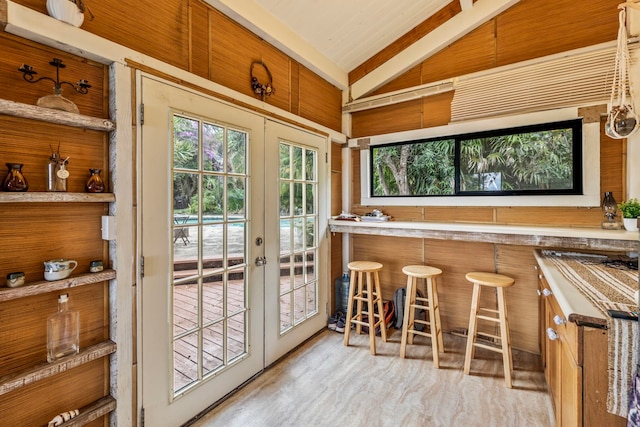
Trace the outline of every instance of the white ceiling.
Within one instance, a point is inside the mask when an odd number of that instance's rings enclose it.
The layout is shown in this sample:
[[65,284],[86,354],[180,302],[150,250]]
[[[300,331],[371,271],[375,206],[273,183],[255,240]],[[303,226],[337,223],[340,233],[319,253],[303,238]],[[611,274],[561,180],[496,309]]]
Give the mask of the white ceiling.
[[[363,96],[434,54],[521,0],[204,0],[208,3],[341,89],[349,88],[352,99]],[[384,63],[350,86],[348,79],[348,73],[453,1],[459,2],[462,11]]]
[[275,0],[253,0],[269,13],[344,71],[349,72],[435,13],[452,0]]

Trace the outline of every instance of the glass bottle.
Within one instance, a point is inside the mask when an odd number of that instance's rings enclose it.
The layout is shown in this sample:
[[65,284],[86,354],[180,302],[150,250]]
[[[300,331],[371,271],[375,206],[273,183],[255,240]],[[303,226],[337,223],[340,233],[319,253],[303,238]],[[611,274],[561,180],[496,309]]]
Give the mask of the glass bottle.
[[47,318],[47,361],[51,363],[65,357],[79,353],[79,311],[68,311],[68,294],[60,294],[58,301],[58,311]]
[[101,169],[96,168],[94,169],[89,169],[90,175],[86,183],[85,187],[87,192],[92,193],[101,193],[105,191],[105,186],[103,181],[100,175],[101,173]]
[[23,164],[15,163],[5,163],[8,169],[8,173],[3,182],[3,190],[13,192],[24,192],[28,190],[28,183],[26,179],[22,173]]
[[57,177],[57,173],[60,169],[59,160],[59,154],[56,152],[54,152],[49,159],[47,170],[47,191],[51,192],[58,191],[57,188],[60,188],[59,178]]

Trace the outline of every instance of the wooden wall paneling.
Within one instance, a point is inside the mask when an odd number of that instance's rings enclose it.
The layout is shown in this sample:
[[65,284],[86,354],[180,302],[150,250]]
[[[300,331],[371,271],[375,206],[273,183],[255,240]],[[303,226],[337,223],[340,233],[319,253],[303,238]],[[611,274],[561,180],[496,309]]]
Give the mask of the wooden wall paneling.
[[45,203],[1,203],[0,208],[0,240],[11,243],[0,246],[0,276],[5,277],[8,272],[24,271],[27,282],[43,280],[44,261],[57,258],[68,258],[76,260],[79,264],[74,273],[89,273],[89,261],[102,258],[103,242],[101,235],[101,216],[106,214],[106,208],[102,204],[92,203],[49,204]]
[[522,246],[504,245],[496,245],[496,272],[512,277],[515,281],[514,285],[505,290],[510,325],[510,336],[513,347],[533,353],[539,354],[540,350],[539,345],[538,317],[539,313],[538,308],[539,298],[537,294],[538,284],[537,270],[533,269],[536,263],[533,253],[535,248]]
[[[103,132],[82,129],[8,116],[0,116],[0,142],[2,149],[0,156],[0,163],[10,162],[23,164],[23,173],[29,184],[29,191],[46,191],[46,170],[51,153],[51,149],[56,150],[60,145],[60,152],[63,157],[70,157],[67,169],[70,175],[67,181],[67,191],[72,192],[85,192],[85,183],[89,176],[88,168],[100,168],[104,171],[103,179],[108,179],[108,165],[103,155],[106,148],[106,138]],[[6,168],[3,164],[2,177],[6,175]]]
[[209,68],[210,64],[209,58],[211,35],[210,19],[209,14],[210,7],[199,0],[189,0],[189,71],[201,77],[209,79],[211,77]]
[[357,81],[379,66],[399,53],[460,12],[461,12],[460,2],[456,0],[450,3],[438,11],[433,15],[376,54],[350,72],[348,76],[350,85]]
[[353,209],[360,205],[361,201],[361,194],[360,175],[361,171],[360,164],[360,150],[354,149],[350,150],[352,170],[351,185],[351,193],[352,197],[351,204]]
[[426,206],[425,209],[424,219],[427,221],[442,222],[468,222],[491,223],[494,221],[494,210],[490,207],[463,207],[459,206],[443,207]]
[[290,112],[297,115],[300,115],[300,70],[301,66],[297,61],[291,60],[289,61],[290,69],[290,98],[289,102],[290,108]]
[[[51,378],[51,381],[39,381],[3,396],[0,400],[0,410],[3,426],[46,426],[49,421],[59,413],[83,407],[104,396],[104,390],[109,384],[101,378],[101,373],[104,369],[104,360],[95,360]],[[91,426],[104,426],[108,419],[108,415],[86,425]]]
[[[626,164],[627,160],[626,155],[626,139],[613,139],[606,135],[604,124],[607,118],[602,118],[600,129],[600,181],[601,197],[603,197],[605,191],[609,191],[613,192],[614,198],[619,202],[627,198],[626,191]],[[601,215],[600,220],[603,220]]]
[[[59,295],[65,293],[69,294],[69,309],[80,312],[80,349],[108,340],[108,327],[105,323],[104,312],[107,308],[104,301],[107,291],[107,284],[103,282],[50,293],[4,302],[2,309],[2,321],[0,325],[0,335],[2,339],[2,346],[0,350],[0,377],[7,375],[16,370],[22,370],[46,362],[47,352],[47,317],[57,311],[58,305],[57,300]],[[102,373],[108,377],[108,369]]]
[[[251,87],[251,65],[253,61],[263,61],[269,69],[273,79],[272,84],[275,89],[273,96],[263,98],[265,102],[289,111],[290,69],[288,57],[240,25],[230,20],[219,12],[214,10],[210,13],[211,21],[211,46],[210,59],[212,80],[239,92],[259,99],[259,96],[255,95]],[[268,83],[268,75],[262,66],[254,66],[254,74],[262,84]]]
[[0,89],[3,99],[34,105],[40,97],[53,94],[53,83],[46,81],[35,83],[28,83],[23,78],[23,74],[17,70],[23,64],[31,65],[37,73],[37,77],[47,77],[55,79],[56,69],[48,63],[54,58],[60,58],[67,67],[60,70],[60,80],[74,83],[81,79],[86,79],[92,86],[86,95],[79,94],[68,87],[63,87],[63,96],[75,103],[78,107],[81,114],[103,118],[109,118],[108,111],[104,106],[105,92],[106,88],[104,84],[106,69],[104,65],[91,61],[51,48],[37,45],[6,33],[0,33],[0,42],[2,46],[3,60],[0,64]]
[[133,4],[106,2],[92,2],[88,5],[95,16],[93,20],[86,13],[82,29],[185,70],[189,70],[189,11],[188,2],[183,0],[167,0],[160,2],[149,0],[140,0]]
[[423,102],[421,98],[415,100],[378,108],[356,112],[352,114],[352,138],[397,132],[408,130],[418,129],[422,127],[422,110]]
[[602,212],[599,207],[592,208],[570,207],[496,207],[496,223],[502,224],[521,225],[545,225],[571,227],[599,227],[603,219]]
[[368,94],[368,96],[371,96],[383,94],[390,92],[420,85],[421,83],[421,64],[418,64],[386,84]]
[[407,277],[402,273],[402,268],[408,264],[423,264],[423,244],[422,239],[363,235],[352,236],[352,246],[355,256],[350,261],[360,260],[367,261],[375,261],[383,264],[383,269],[379,272],[382,290],[383,299],[391,300],[395,289],[406,286]]
[[496,49],[495,26],[495,20],[491,20],[439,52],[421,63],[421,83],[424,84],[467,74],[496,67],[495,55]]
[[451,104],[454,95],[454,91],[450,91],[444,93],[422,98],[423,107],[422,108],[423,113],[422,126],[424,128],[439,126],[444,126],[450,123],[451,119]]
[[562,0],[554,1],[552,7],[547,0],[527,0],[519,3],[501,14],[497,18],[497,47],[496,66],[500,66],[608,41],[616,40],[618,27],[618,0],[594,0],[589,3],[588,14],[571,0]]
[[[466,273],[473,271],[494,271],[494,245],[487,243],[461,242],[440,240],[425,239],[425,264],[439,268],[443,270],[442,279],[438,289],[443,331],[450,332],[468,328],[473,285],[465,279]],[[487,295],[483,294],[483,304]]]
[[305,67],[301,65],[299,66],[300,92],[299,98],[300,104],[300,116],[316,122],[336,131],[341,131],[341,127],[342,115],[341,111],[342,103],[342,94],[340,90],[323,79]]

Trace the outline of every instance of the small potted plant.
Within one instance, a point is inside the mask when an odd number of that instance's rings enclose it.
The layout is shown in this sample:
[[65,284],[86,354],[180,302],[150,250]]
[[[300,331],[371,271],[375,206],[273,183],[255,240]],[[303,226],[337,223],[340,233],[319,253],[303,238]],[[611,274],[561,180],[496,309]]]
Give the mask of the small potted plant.
[[640,202],[635,198],[631,198],[618,204],[618,208],[622,214],[624,226],[627,231],[638,231],[637,220],[640,216]]

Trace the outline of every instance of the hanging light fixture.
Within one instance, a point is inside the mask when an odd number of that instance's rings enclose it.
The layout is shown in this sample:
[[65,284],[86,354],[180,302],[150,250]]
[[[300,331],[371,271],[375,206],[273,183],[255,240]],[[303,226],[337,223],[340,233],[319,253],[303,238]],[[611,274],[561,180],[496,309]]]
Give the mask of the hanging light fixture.
[[626,8],[629,4],[636,6],[635,2],[627,2],[619,5],[620,10],[619,15],[619,26],[615,64],[609,110],[607,120],[605,126],[605,131],[608,136],[615,139],[620,139],[628,137],[637,131],[638,127],[638,118],[633,109],[633,98],[629,78],[630,58],[627,45]]

